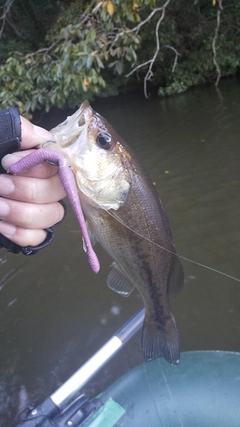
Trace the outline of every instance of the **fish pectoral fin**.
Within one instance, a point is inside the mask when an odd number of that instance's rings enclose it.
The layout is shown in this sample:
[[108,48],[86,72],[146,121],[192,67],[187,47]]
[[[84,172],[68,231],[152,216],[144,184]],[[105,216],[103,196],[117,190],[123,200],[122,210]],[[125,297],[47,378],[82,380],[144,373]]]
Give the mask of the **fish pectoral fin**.
[[125,297],[127,297],[132,293],[134,289],[134,285],[132,283],[121,268],[116,262],[112,262],[111,269],[107,279],[107,284],[109,288],[121,295]]
[[[94,233],[93,232],[91,227],[88,221],[86,221],[87,233],[88,231],[89,238],[91,242],[92,247],[97,243],[97,239]],[[84,239],[82,237],[83,247],[84,251],[87,252],[87,250]]]
[[173,296],[174,296],[178,295],[181,291],[183,287],[184,283],[184,274],[182,264],[177,254],[172,256],[172,262],[171,269],[170,271],[168,285],[168,293]]
[[165,324],[157,324],[154,322],[147,321],[149,322],[144,321],[142,332],[142,349],[145,361],[150,361],[159,357],[164,357],[169,363],[174,364],[178,364],[180,357],[180,352],[179,337],[174,317],[171,311],[169,317],[165,322]]

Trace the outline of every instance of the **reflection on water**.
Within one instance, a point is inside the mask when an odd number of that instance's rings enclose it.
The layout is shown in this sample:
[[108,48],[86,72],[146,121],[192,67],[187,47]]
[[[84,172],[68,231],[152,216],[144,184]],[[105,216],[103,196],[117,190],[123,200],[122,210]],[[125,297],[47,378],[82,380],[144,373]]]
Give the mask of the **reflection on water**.
[[[176,97],[163,100],[153,98],[148,100],[135,96],[99,100],[92,106],[109,120],[120,134],[138,154],[151,176],[167,209],[175,242],[180,254],[236,277],[240,278],[240,267],[239,263],[240,245],[239,215],[240,209],[239,187],[240,133],[239,109],[240,87],[236,81],[226,81],[221,84],[221,98],[212,86],[195,90]],[[56,238],[51,247],[30,258],[1,252],[0,267],[1,271],[0,288],[0,362],[1,366],[0,397],[0,423],[4,405],[12,415],[17,407],[25,404],[28,395],[31,401],[38,401],[49,395],[95,352],[142,304],[136,292],[127,300],[107,289],[106,279],[111,261],[101,248],[97,248],[101,263],[101,272],[96,276],[89,268],[86,257],[82,249],[81,238],[75,218],[69,208],[66,220],[56,231]],[[185,261],[185,288],[181,295],[171,301],[172,309],[176,318],[181,339],[181,350],[214,349],[240,351],[240,283]],[[99,392],[120,375],[142,361],[139,334],[84,388],[91,396]],[[53,127],[66,117],[66,111],[44,117],[45,127]]]

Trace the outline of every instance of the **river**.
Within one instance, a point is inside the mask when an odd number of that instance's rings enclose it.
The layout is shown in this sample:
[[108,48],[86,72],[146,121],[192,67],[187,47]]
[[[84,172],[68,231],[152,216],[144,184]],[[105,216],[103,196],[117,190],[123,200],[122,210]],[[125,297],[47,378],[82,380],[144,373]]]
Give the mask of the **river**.
[[[207,266],[214,270],[183,260],[185,275],[185,284],[183,292],[171,300],[171,307],[176,319],[180,335],[182,351],[211,349],[218,350],[240,351],[240,283],[215,271],[219,271],[240,279],[240,125],[239,115],[240,83],[234,80],[227,80],[220,83],[220,92],[211,86],[196,89],[175,97],[164,99],[152,97],[147,100],[140,94],[99,100],[91,105],[108,120],[139,156],[154,182],[168,212],[175,244],[181,256]],[[107,288],[106,281],[111,261],[101,248],[96,247],[101,263],[101,272],[96,275],[90,270],[86,256],[82,249],[81,237],[75,217],[69,207],[67,218],[56,230],[56,237],[51,246],[32,257],[18,256],[1,251],[0,310],[0,422],[7,407],[11,418],[17,408],[19,396],[23,406],[26,401],[40,401],[48,396],[86,361],[142,304],[136,291],[128,298],[122,298]],[[139,333],[132,340],[83,390],[92,398],[125,372],[143,361]],[[44,116],[40,124],[49,128],[54,126],[66,117],[66,112],[53,112]]]

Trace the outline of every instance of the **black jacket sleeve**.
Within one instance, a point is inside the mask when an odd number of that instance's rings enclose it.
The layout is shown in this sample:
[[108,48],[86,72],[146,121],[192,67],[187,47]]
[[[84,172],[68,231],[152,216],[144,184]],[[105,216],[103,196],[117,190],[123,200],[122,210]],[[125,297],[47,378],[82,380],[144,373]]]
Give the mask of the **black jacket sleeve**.
[[[0,163],[2,158],[6,155],[20,150],[21,146],[21,123],[20,116],[19,112],[17,108],[10,108],[6,109],[0,110]],[[52,228],[46,229],[47,235],[45,241],[41,244],[35,247],[30,246],[22,247],[12,242],[4,236],[0,234],[0,248],[4,247],[9,251],[15,253],[23,252],[26,255],[34,254],[51,243],[54,237],[54,233]],[[0,173],[6,173],[5,169],[0,164]]]
[[[0,110],[0,161],[6,155],[20,150],[21,144],[20,146],[21,140],[21,125],[20,116],[17,108],[10,108],[6,109]],[[6,173],[6,172],[0,163],[0,173]]]

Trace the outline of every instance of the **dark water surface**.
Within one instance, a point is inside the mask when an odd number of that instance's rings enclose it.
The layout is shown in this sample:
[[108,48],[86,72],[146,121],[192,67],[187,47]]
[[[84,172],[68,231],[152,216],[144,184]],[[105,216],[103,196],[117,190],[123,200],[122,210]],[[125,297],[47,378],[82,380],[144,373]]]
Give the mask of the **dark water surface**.
[[[181,255],[240,279],[240,118],[240,84],[234,80],[221,83],[221,95],[212,87],[198,89],[176,97],[163,100],[151,98],[147,101],[140,95],[100,100],[92,106],[107,119],[138,155],[149,172],[167,209],[176,246]],[[97,248],[101,263],[101,271],[97,276],[91,271],[82,248],[81,236],[75,219],[70,208],[66,220],[56,231],[56,237],[52,246],[32,257],[17,256],[1,251],[0,307],[0,416],[3,411],[1,405],[8,407],[10,413],[14,414],[19,396],[24,403],[29,397],[31,401],[38,401],[48,396],[92,355],[142,304],[136,292],[127,300],[107,289],[106,281],[111,261],[101,248]],[[202,267],[183,261],[185,273],[185,285],[183,293],[170,301],[178,325],[182,350],[211,349],[240,351],[240,283]],[[140,346],[140,333],[83,389],[91,396],[97,394],[122,374],[143,361]],[[51,128],[66,117],[66,111],[57,114],[45,116],[41,124]]]

